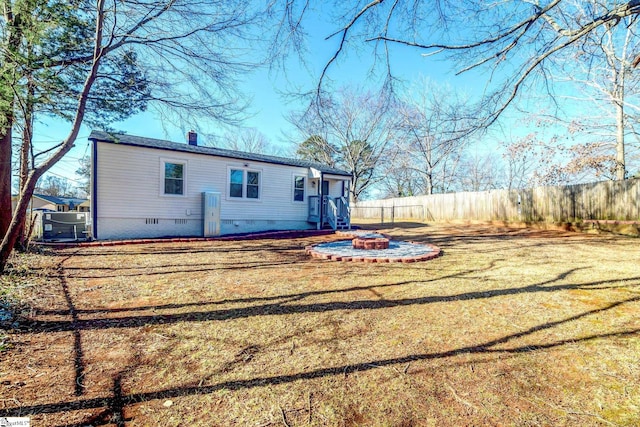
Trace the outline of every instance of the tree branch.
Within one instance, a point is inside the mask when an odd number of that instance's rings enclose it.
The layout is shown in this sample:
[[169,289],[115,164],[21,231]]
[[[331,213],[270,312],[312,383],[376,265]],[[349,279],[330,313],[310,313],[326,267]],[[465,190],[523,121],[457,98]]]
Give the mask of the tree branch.
[[324,39],[328,40],[339,34],[342,34],[339,46],[330,59],[325,65],[321,73],[316,91],[317,96],[320,96],[322,83],[330,66],[335,62],[342,51],[345,43],[347,39],[347,35],[350,30],[365,13],[370,9],[382,3],[385,0],[373,0],[362,8],[343,28],[331,34]]

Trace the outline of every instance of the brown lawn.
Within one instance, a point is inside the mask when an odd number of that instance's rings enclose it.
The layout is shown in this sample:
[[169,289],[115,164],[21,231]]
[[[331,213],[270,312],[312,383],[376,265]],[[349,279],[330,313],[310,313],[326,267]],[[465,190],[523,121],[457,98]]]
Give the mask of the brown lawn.
[[1,279],[22,305],[22,327],[9,333],[10,349],[0,354],[0,416],[29,416],[32,426],[209,426],[220,425],[265,426],[373,425],[388,426],[579,426],[640,425],[640,240],[636,238],[475,225],[403,225],[383,230],[395,238],[431,242],[443,248],[443,257],[416,264],[373,264],[333,262],[307,258],[304,247],[336,236],[248,241],[149,244],[60,250],[15,258],[14,274]]

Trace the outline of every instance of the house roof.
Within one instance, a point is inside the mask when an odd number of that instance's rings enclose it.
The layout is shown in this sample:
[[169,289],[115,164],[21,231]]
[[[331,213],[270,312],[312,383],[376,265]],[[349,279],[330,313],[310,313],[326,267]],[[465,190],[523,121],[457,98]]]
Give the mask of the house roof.
[[67,204],[62,199],[56,196],[45,195],[43,194],[38,194],[34,193],[32,197],[37,197],[51,203],[58,205],[62,205]]
[[34,193],[32,197],[36,197],[58,205],[65,205],[70,206],[72,203],[75,207],[88,200],[86,199],[67,197],[62,197],[46,195]]
[[96,141],[133,146],[159,149],[173,151],[194,153],[215,156],[268,163],[316,169],[323,173],[351,177],[351,173],[343,170],[331,167],[318,163],[297,159],[293,159],[267,155],[251,153],[206,146],[196,146],[185,143],[180,143],[163,140],[116,133],[110,133],[93,130],[88,139],[92,141]]
[[[33,193],[32,196],[43,200],[47,202],[52,203],[56,205],[64,205],[71,206],[72,203],[74,207],[86,202],[88,202],[88,199],[67,197],[63,197],[47,195],[37,193]],[[20,195],[13,194],[11,199],[17,199]]]

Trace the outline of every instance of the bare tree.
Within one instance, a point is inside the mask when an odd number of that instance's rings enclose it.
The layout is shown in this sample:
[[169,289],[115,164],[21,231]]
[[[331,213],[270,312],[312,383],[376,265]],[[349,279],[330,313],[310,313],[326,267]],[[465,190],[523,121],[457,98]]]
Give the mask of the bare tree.
[[501,143],[504,149],[503,156],[506,166],[506,184],[509,189],[515,189],[543,185],[567,184],[569,180],[567,173],[560,160],[564,150],[556,146],[554,137],[549,141],[542,140],[537,133],[531,133],[510,143]]
[[423,185],[422,192],[426,194],[440,193],[450,191],[454,184],[458,166],[471,136],[470,123],[475,115],[469,110],[467,100],[446,86],[438,86],[425,80],[416,91],[411,91],[411,98],[404,100],[399,109],[402,150],[412,154],[413,161],[409,167],[417,173]]
[[336,166],[341,167],[352,173],[350,192],[351,202],[356,201],[383,178],[378,172],[379,162],[384,158],[387,148],[394,137],[395,119],[389,112],[389,98],[371,93],[357,94],[353,90],[342,89],[335,96],[322,98],[321,102],[301,113],[293,113],[288,120],[297,128],[300,135],[306,142],[310,136],[315,135],[314,143],[319,144],[320,152],[331,153],[336,160]]
[[467,150],[460,166],[460,171],[459,175],[460,187],[462,191],[484,191],[501,188],[503,180],[503,168],[504,164],[497,155],[496,153],[492,152],[481,154],[477,151]]
[[591,142],[587,143],[575,144],[567,149],[568,161],[563,167],[566,174],[572,177],[572,181],[577,182],[588,180],[595,178],[603,178],[611,180],[616,179],[618,165],[614,156],[609,153],[611,144],[607,142]]
[[228,132],[223,135],[221,143],[224,147],[233,150],[254,153],[277,155],[278,150],[261,131],[255,128],[242,128],[232,132]]
[[74,196],[73,191],[73,187],[67,178],[50,175],[44,175],[40,180],[35,190],[37,193],[46,195],[64,197],[70,197]]
[[418,195],[422,193],[421,174],[415,169],[415,157],[413,153],[405,149],[402,138],[398,138],[389,148],[385,167],[384,176],[380,184],[381,198],[406,197]]
[[[321,71],[316,96],[322,95],[323,83],[328,81],[333,67],[345,56],[354,51],[369,48],[373,53],[372,67],[385,76],[384,83],[389,88],[395,81],[397,64],[393,60],[393,51],[396,46],[412,47],[427,60],[443,59],[453,61],[456,75],[470,74],[478,80],[481,96],[474,128],[483,128],[494,123],[508,107],[533,93],[553,94],[553,76],[550,72],[559,62],[573,59],[574,49],[578,49],[591,37],[598,37],[615,27],[623,27],[640,15],[640,0],[602,2],[589,1],[587,7],[581,2],[570,0],[519,0],[493,3],[480,0],[467,0],[458,2],[397,0],[389,1],[332,2],[335,26],[327,31],[327,41],[337,46]],[[286,45],[293,46],[300,51],[301,39],[295,36],[304,34],[305,17],[311,17],[315,10],[310,1],[293,1],[286,4],[289,31],[279,32],[280,49]]]
[[[579,95],[575,96],[561,96],[572,106],[572,110],[585,113],[570,121],[570,130],[579,129],[578,138],[581,147],[577,147],[573,154],[593,156],[592,162],[587,158],[573,162],[574,168],[581,164],[588,168],[601,164],[604,157],[609,156],[615,167],[615,179],[621,180],[626,178],[628,152],[627,136],[635,133],[629,115],[637,115],[640,111],[640,101],[638,87],[640,80],[633,66],[634,56],[639,53],[640,43],[637,39],[638,15],[621,18],[620,25],[606,24],[587,35],[581,44],[572,49],[572,60],[556,63],[552,74],[555,80],[561,82],[565,81],[572,86]],[[576,9],[583,11],[572,19],[579,21],[587,13],[584,9],[592,9],[604,13],[607,7],[600,2],[594,0],[586,2],[576,2]],[[596,170],[597,175],[602,175],[605,170]]]

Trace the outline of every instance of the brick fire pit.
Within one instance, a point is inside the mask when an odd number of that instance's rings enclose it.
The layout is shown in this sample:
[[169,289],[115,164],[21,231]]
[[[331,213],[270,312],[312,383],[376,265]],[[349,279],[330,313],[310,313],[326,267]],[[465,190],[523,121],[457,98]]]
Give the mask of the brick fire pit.
[[352,245],[353,249],[374,250],[381,250],[389,248],[389,239],[382,237],[373,237],[359,236],[352,239]]
[[410,263],[429,260],[440,256],[441,252],[439,248],[431,244],[416,242],[408,242],[393,240],[390,236],[376,232],[352,230],[348,231],[336,231],[337,235],[349,236],[348,239],[334,241],[307,246],[306,253],[314,258],[327,260],[347,262],[386,263]]

